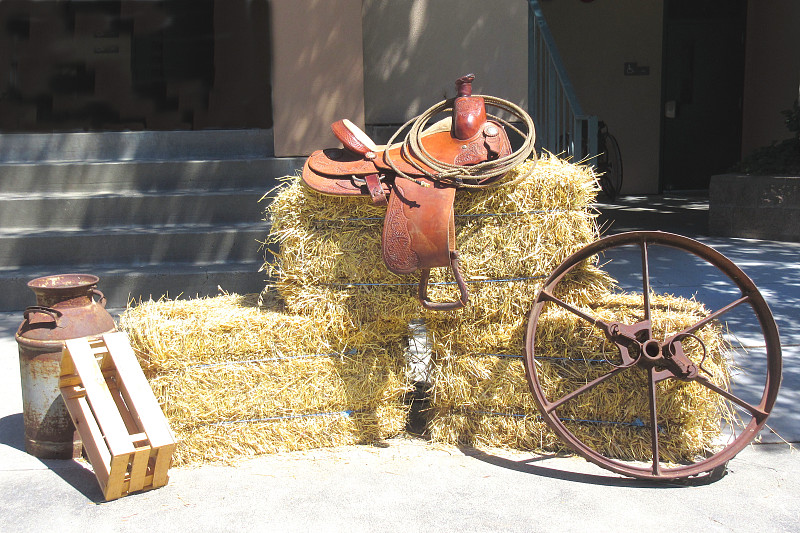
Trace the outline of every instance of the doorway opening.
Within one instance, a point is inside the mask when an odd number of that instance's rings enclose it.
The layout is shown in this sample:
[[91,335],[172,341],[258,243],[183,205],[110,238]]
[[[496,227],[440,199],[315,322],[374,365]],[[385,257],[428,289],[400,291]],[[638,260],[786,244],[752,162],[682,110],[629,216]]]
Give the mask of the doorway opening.
[[664,27],[660,167],[660,188],[666,191],[687,190],[707,190],[711,176],[724,172],[739,160],[741,155],[742,117],[746,15],[746,0],[664,0]]

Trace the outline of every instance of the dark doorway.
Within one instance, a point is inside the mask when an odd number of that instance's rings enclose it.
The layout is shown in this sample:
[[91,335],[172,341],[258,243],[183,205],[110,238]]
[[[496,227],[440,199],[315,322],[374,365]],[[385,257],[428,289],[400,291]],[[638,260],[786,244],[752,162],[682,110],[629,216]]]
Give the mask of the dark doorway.
[[744,65],[744,40],[746,20],[746,0],[665,0],[663,79],[662,92],[661,187],[665,190],[706,190],[711,176],[725,171],[740,159]]
[[264,129],[272,127],[270,84],[268,0],[1,0],[0,5],[0,133],[149,130]]

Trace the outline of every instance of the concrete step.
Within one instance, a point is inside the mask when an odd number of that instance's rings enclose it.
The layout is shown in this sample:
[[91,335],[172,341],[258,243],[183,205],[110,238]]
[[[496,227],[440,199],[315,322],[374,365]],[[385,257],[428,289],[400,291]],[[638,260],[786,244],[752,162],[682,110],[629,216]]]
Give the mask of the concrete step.
[[151,131],[96,132],[0,134],[0,162],[61,162],[169,160],[259,158],[269,158],[273,156],[273,130],[245,130]]
[[97,265],[72,268],[57,266],[50,268],[35,267],[0,270],[0,312],[20,312],[20,323],[22,319],[21,313],[27,306],[36,304],[34,294],[27,286],[28,282],[39,277],[69,273],[89,273],[99,276],[98,289],[103,292],[109,308],[125,308],[130,301],[166,298],[193,298],[199,296],[212,296],[220,294],[221,290],[231,293],[245,294],[261,292],[267,284],[265,274],[259,271],[262,261],[228,262],[222,263],[202,264],[168,263],[132,267],[126,264],[114,265]]
[[208,263],[231,261],[253,261],[259,258],[260,243],[266,239],[269,233],[269,225],[265,222],[245,222],[228,224],[186,224],[106,227],[97,229],[73,228],[64,228],[57,230],[0,230],[0,268],[31,266],[71,266],[116,263],[152,265],[162,262]]
[[266,191],[252,189],[202,190],[183,190],[152,192],[127,191],[114,193],[106,192],[0,193],[0,228],[7,230],[14,228],[57,230],[61,228],[93,228],[130,225],[206,224],[215,223],[257,222],[263,218],[265,203],[258,203]]
[[[252,157],[252,145],[247,151],[250,157],[237,156],[235,143],[221,149],[221,153],[207,152],[222,159],[126,160],[104,161],[90,153],[94,143],[108,140],[97,136],[82,141],[80,137],[67,136],[64,146],[50,152],[47,146],[34,143],[17,159],[7,158],[0,165],[0,310],[15,311],[33,303],[33,293],[26,287],[27,282],[41,276],[73,272],[93,273],[101,278],[99,288],[105,293],[110,307],[124,307],[131,298],[188,297],[215,295],[222,290],[240,293],[261,292],[266,276],[259,272],[266,253],[261,244],[269,235],[269,224],[262,220],[267,201],[258,201],[278,184],[280,176],[295,175],[303,163],[303,158]],[[46,151],[51,161],[34,163],[24,160],[39,148]],[[160,147],[147,137],[149,155],[158,155]],[[0,134],[0,145],[25,140]],[[98,154],[110,148],[122,150],[125,145],[110,141]],[[195,138],[200,148],[214,139],[206,135]],[[0,146],[0,153],[14,154],[7,146]]]
[[304,158],[248,158],[246,159],[143,161],[68,162],[31,163],[19,162],[0,163],[0,193],[21,194],[61,192],[119,193],[123,191],[135,191],[142,192],[190,190],[222,190],[238,188],[257,189],[267,192],[278,184],[277,178],[296,174],[303,164]]

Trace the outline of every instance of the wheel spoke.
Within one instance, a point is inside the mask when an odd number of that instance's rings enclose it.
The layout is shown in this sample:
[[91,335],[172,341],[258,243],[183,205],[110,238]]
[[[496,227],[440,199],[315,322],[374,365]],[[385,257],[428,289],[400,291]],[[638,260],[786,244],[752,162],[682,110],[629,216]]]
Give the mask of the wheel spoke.
[[605,381],[631,367],[617,367],[612,371],[597,378],[560,398],[554,402],[548,402],[544,409],[549,413],[550,413],[568,401],[572,400],[578,396],[591,390]]
[[660,476],[660,454],[659,447],[658,426],[657,409],[656,386],[655,372],[654,368],[650,368],[648,372],[648,381],[649,403],[650,410],[651,432],[652,468],[653,475]]
[[706,376],[698,375],[695,381],[699,382],[706,387],[748,411],[755,418],[758,423],[767,418],[769,414],[759,407],[753,405],[743,400],[735,395],[711,382]]
[[651,321],[650,291],[649,268],[647,241],[642,241],[641,246],[641,254],[643,285],[643,293],[644,321]]
[[723,307],[689,327],[667,339],[664,343],[669,343],[678,337],[694,333],[712,321],[715,320],[722,315],[730,311],[743,303],[749,301],[749,296],[744,296]]
[[594,326],[601,328],[603,331],[608,332],[608,324],[605,322],[588,314],[556,297],[551,293],[543,290],[540,295],[540,298],[544,298],[569,311]]

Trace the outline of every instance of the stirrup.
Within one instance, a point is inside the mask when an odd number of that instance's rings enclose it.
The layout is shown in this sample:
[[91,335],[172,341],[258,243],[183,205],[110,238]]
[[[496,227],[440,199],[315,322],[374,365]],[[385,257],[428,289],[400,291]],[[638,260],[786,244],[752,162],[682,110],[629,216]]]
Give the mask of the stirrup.
[[436,311],[447,311],[460,309],[467,305],[469,294],[468,290],[459,270],[459,256],[457,251],[450,251],[450,264],[454,278],[458,286],[460,294],[459,300],[450,302],[432,302],[427,299],[427,290],[430,273],[430,269],[422,269],[420,279],[418,295],[420,302],[425,309]]

